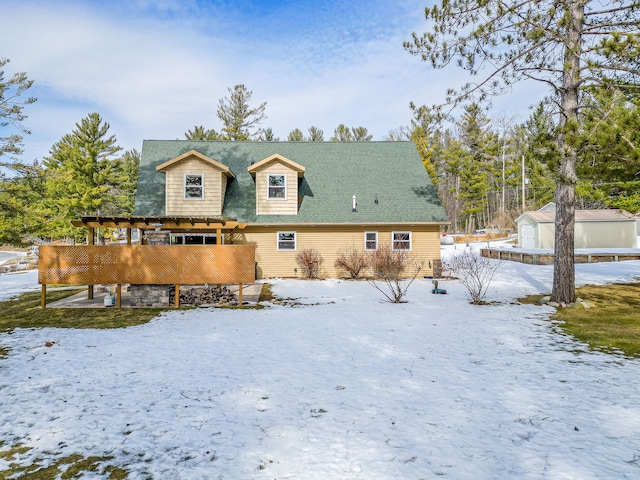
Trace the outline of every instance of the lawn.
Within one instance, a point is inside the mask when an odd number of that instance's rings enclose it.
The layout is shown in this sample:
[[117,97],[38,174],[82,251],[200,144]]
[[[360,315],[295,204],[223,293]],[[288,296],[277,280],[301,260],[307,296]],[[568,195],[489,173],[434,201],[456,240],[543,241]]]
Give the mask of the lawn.
[[578,296],[590,304],[595,308],[583,309],[558,309],[554,319],[560,322],[559,327],[566,333],[587,344],[592,348],[640,358],[640,284],[624,284],[589,286],[585,286],[578,289]]

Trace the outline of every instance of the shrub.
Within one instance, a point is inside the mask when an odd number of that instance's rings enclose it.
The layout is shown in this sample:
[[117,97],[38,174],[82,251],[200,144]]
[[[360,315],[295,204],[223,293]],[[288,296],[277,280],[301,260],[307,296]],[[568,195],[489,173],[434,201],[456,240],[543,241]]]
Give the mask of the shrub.
[[324,260],[317,250],[312,248],[313,249],[306,249],[300,252],[296,256],[296,260],[302,271],[304,277],[314,279],[318,278],[320,267]]
[[360,275],[369,265],[369,259],[367,254],[352,247],[348,249],[339,251],[338,256],[334,264],[335,268],[347,272],[352,279],[356,279],[360,277]]
[[480,255],[470,250],[465,250],[460,253],[455,254],[447,260],[443,262],[443,268],[460,281],[467,290],[472,299],[471,304],[480,304],[486,294],[492,279],[495,273],[502,263],[498,260],[492,259]]
[[[423,263],[414,262],[407,251],[393,251],[390,246],[386,245],[380,247],[378,250],[370,255],[370,265],[377,282],[375,279],[369,282],[377,289],[392,303],[401,303],[408,289],[419,274],[422,268]],[[411,272],[408,276],[405,274]]]

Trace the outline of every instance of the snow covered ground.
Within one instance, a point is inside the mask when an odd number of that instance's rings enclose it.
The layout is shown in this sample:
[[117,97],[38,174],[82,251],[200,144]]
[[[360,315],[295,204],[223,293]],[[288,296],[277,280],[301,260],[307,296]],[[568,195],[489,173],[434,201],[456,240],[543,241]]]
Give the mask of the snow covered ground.
[[[114,462],[131,469],[132,478],[179,479],[622,479],[640,478],[640,361],[590,351],[570,338],[554,332],[548,319],[552,308],[516,304],[516,297],[550,291],[552,267],[503,263],[485,299],[498,303],[486,306],[470,306],[465,290],[456,281],[440,281],[448,295],[431,295],[431,280],[419,280],[410,288],[406,304],[389,304],[368,282],[275,280],[273,284],[276,295],[297,299],[303,306],[274,306],[261,310],[205,309],[167,312],[145,325],[116,330],[25,329],[0,334],[0,346],[11,349],[9,356],[0,361],[0,438],[7,445],[17,441],[33,448],[18,460],[27,465],[37,457],[50,461],[77,452],[83,455],[114,455]],[[579,284],[635,281],[640,273],[640,261],[576,266]],[[0,275],[0,299],[37,286],[36,272]],[[8,463],[0,458],[0,472]]]

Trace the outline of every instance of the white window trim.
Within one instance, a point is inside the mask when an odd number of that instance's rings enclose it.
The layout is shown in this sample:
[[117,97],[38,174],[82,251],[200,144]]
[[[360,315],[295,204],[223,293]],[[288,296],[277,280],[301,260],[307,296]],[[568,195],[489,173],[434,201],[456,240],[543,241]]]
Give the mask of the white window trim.
[[[283,201],[287,200],[287,193],[288,195],[287,186],[287,174],[281,173],[268,173],[266,179],[267,177],[266,189],[267,187],[266,197],[268,201]],[[283,177],[284,181],[284,197],[280,198],[281,197],[272,197],[269,195],[271,186],[269,179],[273,176],[279,176]]]
[[[393,231],[391,234],[392,251],[412,251],[412,232],[410,231]],[[409,248],[407,249],[395,248],[395,235],[398,234],[408,234],[409,236]]]
[[[185,173],[183,179],[183,194],[184,200],[192,201],[201,201],[205,199],[205,177],[204,173]],[[186,191],[187,187],[186,176],[200,176],[202,184],[201,185],[201,196],[198,198],[191,197],[187,197]]]
[[[278,231],[276,237],[276,243],[277,251],[289,252],[296,251],[297,251],[297,232],[293,231]],[[293,234],[294,238],[293,239],[293,244],[294,248],[292,249],[284,248],[280,248],[280,235],[282,234]]]
[[[365,231],[364,234],[364,250],[367,251],[377,251],[379,243],[378,242],[378,238],[379,236],[377,231]],[[368,244],[367,235],[369,234],[374,234],[375,236],[375,248],[371,249],[372,248],[367,248],[367,242]]]

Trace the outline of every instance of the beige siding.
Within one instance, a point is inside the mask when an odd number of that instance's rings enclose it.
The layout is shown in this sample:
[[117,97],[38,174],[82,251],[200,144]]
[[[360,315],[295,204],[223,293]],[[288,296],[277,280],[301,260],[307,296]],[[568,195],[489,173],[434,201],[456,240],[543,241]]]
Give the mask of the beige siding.
[[[285,164],[279,161],[269,162],[267,166],[256,173],[256,214],[261,215],[297,215],[298,207],[298,181],[297,172],[293,170]],[[286,179],[286,197],[284,200],[280,199],[268,199],[267,180],[269,174],[284,174]]]
[[624,222],[576,222],[575,231],[575,244],[576,248],[636,248],[637,239],[636,222],[632,220]]
[[[256,260],[258,267],[258,278],[301,276],[299,267],[296,262],[296,255],[305,249],[314,248],[318,250],[324,261],[319,275],[326,278],[333,278],[345,276],[345,272],[337,271],[334,266],[339,251],[351,247],[364,252],[364,232],[378,231],[378,245],[391,244],[391,231],[412,231],[412,254],[416,260],[423,261],[424,265],[421,275],[432,275],[433,260],[440,259],[439,226],[393,227],[387,226],[317,226],[279,227],[275,226],[263,227],[253,225],[248,227],[233,239],[238,243],[257,243]],[[297,251],[277,251],[277,232],[288,232],[296,231]]]
[[552,223],[541,223],[537,225],[538,242],[538,248],[545,249],[553,249],[555,241],[555,225]]
[[[590,222],[576,221],[575,226],[575,248],[636,248],[637,238],[637,229],[636,222],[632,221],[625,222],[623,221],[594,221]],[[522,244],[521,231],[521,226],[527,224],[533,224],[536,229],[536,248],[545,249],[553,249],[555,241],[555,224],[550,222],[538,223],[527,217],[519,220],[519,244]]]
[[[199,159],[192,157],[178,163],[166,172],[166,215],[208,216],[221,215],[226,185],[226,178],[221,171],[210,164]],[[192,199],[188,200],[184,198],[184,174],[204,174],[204,199]]]

